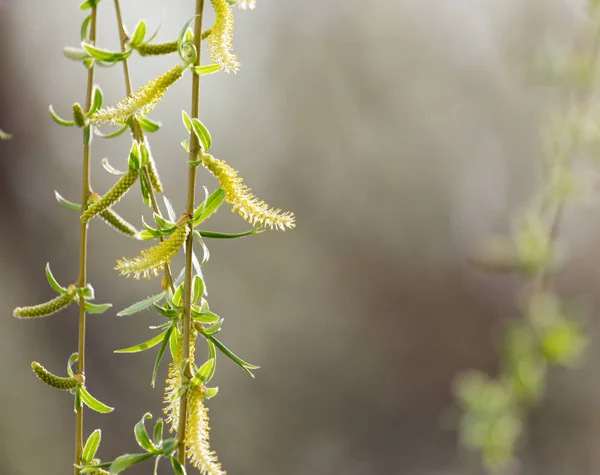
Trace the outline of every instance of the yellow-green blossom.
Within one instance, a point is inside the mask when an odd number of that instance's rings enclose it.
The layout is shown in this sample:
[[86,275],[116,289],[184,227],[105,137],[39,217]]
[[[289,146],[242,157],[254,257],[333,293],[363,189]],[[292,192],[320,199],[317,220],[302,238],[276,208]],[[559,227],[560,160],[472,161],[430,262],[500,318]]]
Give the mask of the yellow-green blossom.
[[157,277],[159,272],[178,253],[189,232],[189,227],[186,222],[177,228],[168,238],[159,244],[141,252],[141,255],[132,259],[126,259],[118,260],[115,269],[119,270],[121,274],[126,276],[133,275],[137,280],[141,276],[148,279],[152,273]]
[[239,64],[236,55],[232,53],[233,14],[230,4],[225,0],[210,0],[215,11],[216,19],[208,40],[208,44],[211,58],[214,63],[220,64],[226,72],[237,72],[239,68]]
[[131,116],[138,117],[142,117],[150,113],[154,107],[161,99],[169,87],[182,77],[185,67],[181,65],[177,65],[159,77],[151,81],[146,85],[114,105],[103,108],[94,113],[90,119],[90,123],[99,124],[110,122],[114,125],[121,124],[125,124]]
[[61,377],[57,376],[50,372],[37,362],[32,362],[31,366],[33,370],[39,379],[46,384],[52,387],[63,390],[69,390],[75,388],[79,384],[79,380],[74,377]]
[[47,316],[56,313],[70,305],[74,300],[76,294],[76,290],[74,286],[71,286],[67,292],[45,303],[33,306],[14,308],[13,315],[18,318],[38,318]]
[[93,196],[93,201],[84,212],[81,216],[81,221],[85,223],[91,220],[96,215],[106,210],[119,201],[124,194],[131,188],[136,181],[139,175],[139,169],[130,170],[118,180],[116,184],[103,196],[100,198],[96,195]]
[[187,456],[191,464],[195,466],[204,475],[223,475],[226,473],[222,468],[215,453],[210,447],[208,409],[203,405],[204,393],[204,387],[191,386],[188,392],[188,409],[185,442]]
[[251,193],[249,188],[242,184],[242,178],[238,177],[237,171],[232,168],[223,161],[215,158],[211,155],[206,153],[202,153],[202,164],[215,176],[224,192],[227,203],[233,205],[232,211],[237,211],[246,220],[254,225],[260,225],[274,229],[285,231],[286,229],[295,227],[295,217],[293,213],[271,208],[264,201],[260,201]]

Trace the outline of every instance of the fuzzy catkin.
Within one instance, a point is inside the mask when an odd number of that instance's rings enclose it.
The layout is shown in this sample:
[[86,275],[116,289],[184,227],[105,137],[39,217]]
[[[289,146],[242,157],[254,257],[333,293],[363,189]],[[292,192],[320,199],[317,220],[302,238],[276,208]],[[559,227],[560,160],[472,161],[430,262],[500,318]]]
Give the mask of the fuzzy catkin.
[[73,302],[76,292],[74,291],[69,291],[47,302],[34,306],[20,307],[14,308],[13,315],[18,318],[38,318],[48,316],[58,312],[68,306]]
[[141,255],[132,259],[125,258],[118,260],[115,269],[120,271],[120,275],[131,276],[137,279],[141,277],[150,278],[151,274],[158,276],[159,271],[177,254],[185,241],[190,230],[188,224],[184,223],[177,228],[168,238],[159,244],[141,252]]
[[215,23],[208,38],[208,44],[211,58],[214,63],[220,64],[227,73],[232,72],[236,73],[239,69],[239,63],[236,55],[232,53],[233,17],[232,9],[227,0],[211,0],[216,16]]
[[81,221],[85,223],[91,220],[96,215],[107,209],[119,201],[122,197],[136,181],[139,175],[139,169],[134,170],[130,170],[124,175],[118,181],[104,196],[97,201],[89,205],[85,212],[81,216]]
[[104,220],[107,224],[116,230],[126,235],[131,237],[138,238],[138,231],[135,227],[125,220],[117,213],[110,209],[107,209],[99,213],[99,217]]
[[211,155],[206,153],[201,153],[201,159],[202,163],[215,177],[221,186],[225,195],[226,203],[233,205],[232,211],[236,211],[246,220],[254,225],[260,225],[274,229],[285,231],[286,227],[292,229],[295,225],[295,215],[291,212],[285,212],[279,209],[270,208],[268,204],[263,201],[260,201],[251,193],[249,188],[242,184],[242,178],[238,177],[238,172],[223,161],[215,158]]
[[134,49],[142,56],[164,55],[173,53],[178,51],[178,46],[177,41],[171,41],[173,42],[150,44],[141,44]]
[[210,449],[208,408],[205,407],[203,403],[204,398],[203,387],[190,386],[187,394],[188,400],[188,409],[185,439],[186,454],[191,464],[195,466],[204,475],[225,475],[226,473],[222,468],[218,460],[215,452]]
[[43,366],[36,362],[32,362],[31,366],[36,375],[41,381],[50,386],[62,390],[69,390],[75,388],[80,382],[74,377],[60,377],[55,375],[44,368]]
[[127,123],[130,117],[142,117],[150,113],[154,107],[162,98],[168,88],[181,78],[185,70],[184,66],[178,64],[165,73],[126,97],[116,104],[101,109],[94,113],[90,119],[90,122],[98,125],[103,123],[110,122],[114,125],[121,125]]

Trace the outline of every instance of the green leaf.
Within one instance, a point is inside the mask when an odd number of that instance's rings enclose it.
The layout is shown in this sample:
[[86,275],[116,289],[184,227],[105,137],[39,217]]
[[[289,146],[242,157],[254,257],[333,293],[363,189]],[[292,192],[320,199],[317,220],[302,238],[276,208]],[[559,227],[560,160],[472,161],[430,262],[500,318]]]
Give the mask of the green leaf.
[[[202,265],[203,265],[208,261],[210,257],[210,253],[208,247],[206,246],[200,233],[195,230],[194,229],[193,234],[193,235],[201,246],[203,251],[203,257],[201,266]],[[201,271],[199,269],[199,264],[197,264],[197,260],[196,258],[194,262],[195,255],[192,255],[193,259],[195,268],[196,268],[196,272],[200,273]]]
[[135,425],[134,432],[136,440],[139,446],[143,449],[149,452],[157,451],[157,448],[150,439],[146,430],[145,424],[145,420],[153,418],[151,413],[146,413],[139,422]]
[[128,129],[128,125],[124,125],[118,129],[114,132],[107,134],[102,133],[98,128],[94,128],[94,133],[101,138],[107,139],[111,139],[117,137],[121,135]]
[[189,133],[191,133],[192,129],[192,123],[190,118],[188,114],[183,110],[182,111],[182,118],[183,122]]
[[147,132],[148,133],[153,133],[159,130],[162,124],[160,122],[154,121],[150,119],[147,117],[142,117],[137,119],[138,122],[143,131]]
[[232,239],[239,238],[251,235],[259,234],[264,232],[264,228],[257,227],[251,230],[245,232],[237,233],[223,233],[207,231],[199,230],[196,231],[204,238],[221,239]]
[[176,228],[176,223],[169,221],[165,219],[157,213],[153,213],[153,215],[154,219],[157,224],[162,230],[167,229],[172,229]]
[[93,137],[92,129],[90,125],[88,125],[83,128],[83,142],[84,146],[88,146],[91,144]]
[[144,39],[146,32],[146,24],[144,20],[140,20],[137,25],[131,38],[129,42],[131,47],[135,47],[142,43]]
[[109,63],[115,63],[123,60],[129,57],[132,51],[132,49],[123,52],[117,51],[112,51],[99,48],[95,47],[95,46],[85,42],[82,42],[81,45],[91,56],[97,60]]
[[78,353],[73,353],[69,358],[68,362],[67,363],[67,372],[70,378],[71,377],[75,377],[75,374],[72,368],[73,364],[78,361]]
[[80,33],[81,41],[86,41],[86,43],[89,39],[89,27],[91,22],[92,16],[93,15],[88,15],[83,21],[81,26]]
[[251,376],[254,377],[253,373],[249,370],[261,368],[259,366],[253,365],[243,360],[236,355],[215,337],[213,335],[207,334],[202,331],[199,331],[210,341],[226,356],[239,366]]
[[163,339],[156,358],[153,370],[151,385],[154,387],[159,365],[162,359],[167,346],[170,340],[170,336],[173,330],[174,326],[175,325],[171,325],[166,331],[166,333]]
[[116,169],[109,163],[107,158],[103,158],[105,159],[102,159],[102,165],[106,171],[112,174],[117,176],[121,176],[126,174],[127,173]]
[[100,413],[107,413],[111,412],[115,409],[109,406],[108,406],[96,399],[89,393],[85,387],[79,385],[78,389],[82,402],[87,405],[91,409]]
[[192,127],[196,135],[200,141],[202,145],[204,151],[208,151],[210,149],[212,141],[210,133],[208,130],[200,120],[196,118],[192,118]]
[[178,460],[178,459],[172,456],[170,459],[174,474],[177,475],[186,475],[186,470]]
[[222,326],[224,319],[221,319],[213,325],[204,329],[205,334],[207,335],[211,335],[215,334],[219,332]]
[[175,325],[175,327],[169,339],[170,351],[173,358],[176,353],[178,348],[179,348],[179,341],[181,337],[181,335],[179,330]]
[[206,390],[204,394],[204,398],[206,399],[210,399],[218,394],[218,387],[213,387],[215,388],[206,388]]
[[164,203],[166,208],[169,219],[173,222],[177,222],[177,217],[175,212],[171,203],[166,196],[163,196]]
[[160,418],[156,421],[153,432],[153,437],[154,443],[159,446],[162,442],[163,438],[163,420],[164,419]]
[[210,324],[218,322],[220,319],[220,317],[212,312],[208,311],[209,312],[202,313],[196,312],[193,308],[192,310],[192,315],[194,319],[195,320],[201,323],[205,323]]
[[158,467],[160,460],[163,457],[160,455],[158,455],[155,460],[154,469],[153,475],[158,475]]
[[88,283],[84,288],[80,288],[79,291],[80,295],[87,299],[94,299],[94,289],[92,285]]
[[87,112],[86,117],[90,117],[98,110],[102,107],[103,97],[101,89],[96,85],[93,86],[92,97],[93,99],[91,109]]
[[94,61],[90,56],[84,49],[71,47],[63,47],[63,53],[66,58],[75,61],[82,61],[89,60]]
[[60,125],[70,127],[74,125],[74,121],[70,121],[63,119],[54,112],[52,105],[49,106],[49,111],[53,120]]
[[199,275],[195,275],[193,279],[193,285],[192,304],[194,304],[199,301],[202,297],[204,293],[205,287],[204,282],[201,276]]
[[67,289],[66,289],[58,284],[58,283],[51,272],[49,263],[48,262],[45,269],[46,275],[46,277],[49,284],[53,289],[59,293],[63,294],[67,292]]
[[207,75],[212,74],[217,72],[221,69],[221,65],[217,64],[212,64],[208,65],[198,66],[193,66],[190,68],[195,74],[200,75]]
[[111,464],[109,471],[110,475],[115,475],[136,464],[154,457],[154,454],[150,453],[145,453],[143,454],[126,454],[119,457]]
[[101,433],[100,429],[96,429],[88,438],[84,446],[82,454],[82,463],[86,464],[90,463],[94,458],[100,443],[101,439]]
[[67,200],[63,197],[56,191],[54,192],[57,201],[66,208],[72,210],[77,211],[81,211],[81,205]]
[[85,302],[85,308],[88,313],[93,314],[99,314],[103,313],[113,306],[109,303],[103,304],[94,304],[89,302]]
[[193,220],[193,225],[196,226],[211,216],[219,207],[222,203],[225,197],[224,191],[220,188],[209,195],[209,196],[197,209],[194,213]]
[[114,351],[114,353],[135,353],[144,351],[153,347],[159,344],[164,338],[168,331],[169,330],[165,330],[165,331],[146,341],[137,345],[130,347]]
[[216,361],[214,359],[210,359],[205,362],[195,374],[190,383],[196,386],[201,386],[206,379],[209,374],[214,374],[214,369]]
[[167,456],[167,457],[173,454],[177,448],[177,440],[172,438],[164,441],[161,447],[162,453],[162,455]]
[[180,306],[182,301],[183,292],[184,286],[183,282],[182,284],[178,286],[174,294],[172,299],[175,306]]
[[151,202],[150,197],[150,190],[152,189],[150,184],[149,184],[145,173],[141,173],[143,174],[140,174],[140,186],[141,190],[142,198],[144,202],[149,207]]
[[167,292],[163,292],[145,299],[136,303],[117,313],[118,316],[127,316],[147,309],[165,297],[166,293]]
[[[171,319],[178,316],[179,315],[178,311],[171,308],[168,308],[162,307],[154,303],[154,307],[157,311],[159,313],[167,318]],[[167,324],[164,325],[168,325],[168,322]]]
[[98,4],[100,0],[87,0],[80,4],[80,9],[85,10],[85,9],[89,9],[93,7]]

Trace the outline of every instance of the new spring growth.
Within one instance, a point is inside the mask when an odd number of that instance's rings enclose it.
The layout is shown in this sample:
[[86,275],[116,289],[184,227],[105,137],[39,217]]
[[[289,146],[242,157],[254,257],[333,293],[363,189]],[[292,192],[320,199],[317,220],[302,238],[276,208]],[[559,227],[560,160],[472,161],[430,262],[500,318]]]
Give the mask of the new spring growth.
[[208,153],[200,152],[203,166],[209,170],[215,177],[221,186],[225,194],[226,203],[233,205],[232,212],[236,211],[246,220],[254,225],[262,225],[271,229],[275,229],[284,231],[295,227],[295,217],[293,212],[270,208],[264,201],[260,201],[251,193],[249,188],[242,184],[242,178],[238,177],[238,172],[232,168],[223,161],[215,158]]
[[163,188],[156,168],[156,164],[153,158],[151,153],[149,144],[146,138],[144,138],[144,142],[140,148],[140,152],[142,155],[142,163],[145,163],[147,172],[150,179],[151,185],[154,190],[158,193],[163,193]]
[[15,308],[13,312],[14,317],[21,318],[38,318],[48,316],[58,312],[71,304],[74,300],[77,293],[77,287],[71,284],[65,293],[47,302],[35,306],[21,307]]
[[208,409],[203,405],[204,393],[204,388],[200,386],[191,385],[187,393],[188,401],[188,409],[185,442],[187,456],[191,464],[198,468],[202,474],[215,475],[223,475],[226,473],[222,468],[215,453],[210,447]]
[[120,271],[121,275],[129,276],[132,275],[136,280],[141,277],[150,278],[151,274],[158,276],[159,271],[167,264],[169,264],[172,259],[179,251],[185,241],[190,230],[187,222],[179,225],[171,235],[165,240],[159,244],[141,252],[141,255],[132,259],[126,259],[118,260],[115,269]]
[[75,388],[78,384],[83,383],[83,376],[79,374],[79,379],[76,377],[60,377],[55,375],[44,368],[43,366],[36,362],[32,362],[31,366],[36,375],[41,381],[50,386],[62,390],[70,390]]
[[233,15],[231,7],[227,0],[210,0],[215,11],[216,19],[209,36],[208,43],[211,58],[214,63],[220,64],[227,73],[232,72],[236,73],[239,69],[239,63],[236,56],[232,52]]
[[[139,239],[138,231],[135,227],[125,220],[117,213],[110,209],[107,209],[99,213],[99,217],[102,219],[110,226],[114,229],[126,235],[134,238]],[[98,194],[94,193],[91,198],[93,202],[99,201],[101,198]]]
[[94,113],[90,119],[90,122],[97,125],[109,122],[114,125],[122,125],[126,123],[130,117],[140,118],[150,113],[171,85],[181,78],[186,67],[182,65],[176,65],[164,74],[151,81],[145,86],[113,105],[99,110]]
[[86,223],[92,219],[96,215],[109,208],[121,199],[122,196],[131,188],[138,178],[140,171],[139,169],[130,170],[125,174],[119,180],[103,197],[89,205],[85,212],[81,216],[81,221]]

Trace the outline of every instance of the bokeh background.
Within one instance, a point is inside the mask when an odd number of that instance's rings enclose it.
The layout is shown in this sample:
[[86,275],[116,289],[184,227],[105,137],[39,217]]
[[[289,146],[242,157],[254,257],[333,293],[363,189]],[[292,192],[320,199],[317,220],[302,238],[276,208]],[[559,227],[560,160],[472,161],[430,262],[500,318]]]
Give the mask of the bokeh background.
[[[202,81],[201,117],[213,134],[214,154],[234,165],[257,194],[272,205],[297,212],[297,230],[226,242],[210,242],[211,259],[204,269],[212,308],[226,319],[221,339],[244,358],[262,366],[254,380],[221,357],[215,379],[221,394],[210,402],[212,444],[230,474],[344,475],[440,475],[481,473],[476,457],[458,448],[450,381],[464,367],[496,371],[499,333],[505,321],[519,317],[514,298],[520,282],[510,277],[486,275],[468,265],[469,255],[491,234],[509,232],[511,219],[535,194],[540,141],[538,128],[561,94],[532,75],[532,66],[546,49],[568,46],[581,25],[581,2],[562,0],[451,0],[289,1],[259,0],[256,12],[237,11],[234,46],[243,66],[238,76],[211,76]],[[69,473],[72,460],[74,419],[71,398],[39,384],[29,367],[33,359],[59,374],[76,346],[76,308],[37,322],[16,321],[11,314],[15,306],[41,302],[53,296],[42,271],[49,260],[57,278],[66,285],[77,278],[78,218],[55,202],[54,190],[77,202],[80,191],[81,144],[78,132],[54,125],[47,112],[48,103],[66,117],[74,101],[84,102],[85,71],[62,56],[63,45],[77,46],[83,14],[74,1],[0,0],[0,127],[14,134],[14,140],[0,143],[0,474]],[[583,362],[573,370],[552,372],[543,404],[533,412],[521,456],[523,473],[551,475],[600,473],[600,396],[596,309],[599,283],[600,208],[593,203],[568,210],[560,236],[571,254],[559,282],[562,295],[576,300],[585,311],[592,343]],[[160,317],[147,312],[120,319],[115,311],[155,292],[159,281],[141,282],[119,278],[113,268],[116,257],[136,255],[143,245],[118,235],[96,220],[91,225],[89,277],[99,302],[112,301],[115,310],[89,318],[87,378],[91,393],[117,408],[110,416],[85,415],[86,431],[103,428],[101,455],[105,460],[136,448],[132,427],[147,410],[160,416],[162,392],[149,384],[154,352],[117,356],[111,351],[148,339]],[[179,111],[189,108],[189,75],[171,89],[151,117],[164,122],[161,131],[150,139],[167,193],[179,211],[184,207],[186,158],[178,144],[186,137]],[[163,22],[157,40],[171,40],[190,16],[193,1],[123,0],[124,18],[130,29],[143,16],[152,29]],[[126,135],[112,141],[93,141],[93,187],[103,193],[115,180],[100,167],[104,156],[116,167],[125,168],[130,139]],[[174,59],[131,57],[134,88],[170,68]],[[99,45],[116,50],[118,41],[113,3],[106,0],[99,7]],[[96,73],[107,103],[125,94],[120,66]],[[151,217],[133,191],[117,207],[132,222]],[[224,208],[208,222],[212,230],[241,231],[248,227]],[[202,170],[198,182],[214,190],[216,182]],[[130,473],[149,473],[150,465]]]

